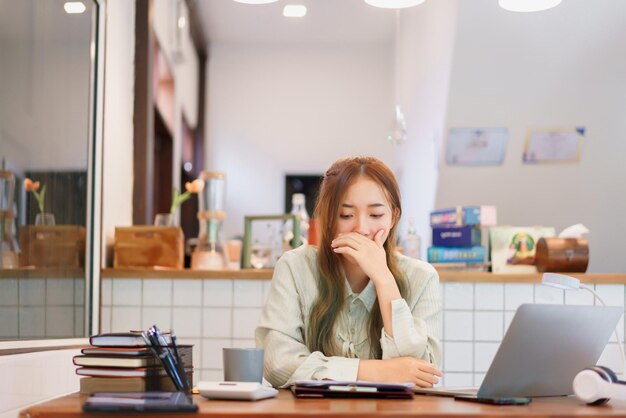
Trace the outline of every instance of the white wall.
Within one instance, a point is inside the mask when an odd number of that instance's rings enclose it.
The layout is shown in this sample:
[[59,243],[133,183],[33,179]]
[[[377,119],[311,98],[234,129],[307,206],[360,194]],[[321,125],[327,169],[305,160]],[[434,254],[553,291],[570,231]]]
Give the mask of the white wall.
[[406,232],[409,222],[412,218],[418,234],[422,239],[422,254],[431,240],[428,214],[434,208],[438,179],[438,158],[442,133],[445,122],[457,10],[457,0],[439,0],[427,2],[417,7],[403,10],[400,17],[396,60],[397,66],[395,84],[397,99],[401,105],[405,115],[407,126],[407,141],[397,147],[396,156],[403,203],[403,215],[400,230],[401,238]]
[[0,356],[0,368],[3,376],[0,385],[0,418],[10,418],[17,417],[20,410],[29,405],[70,393],[79,391],[79,377],[75,373],[75,367],[72,363],[72,357],[81,353],[77,348],[70,350],[59,350]]
[[205,160],[208,169],[224,171],[226,175],[226,206],[227,218],[223,230],[225,237],[243,233],[244,215],[284,213],[284,174],[321,174],[336,158],[361,154],[375,155],[392,166],[395,149],[384,140],[392,122],[392,47],[345,46],[319,47],[249,47],[238,45],[213,45],[209,50],[206,124],[208,143]]
[[[499,209],[499,224],[524,225],[551,225],[559,229],[580,221],[590,228],[590,272],[624,272],[626,264],[622,249],[626,226],[620,215],[626,211],[626,167],[624,163],[626,122],[626,55],[624,51],[626,2],[615,0],[568,0],[550,11],[528,14],[511,13],[496,7],[491,0],[476,0],[471,2],[460,2],[457,33],[449,100],[448,127],[478,127],[501,126],[509,128],[510,136],[504,164],[498,167],[458,168],[442,165],[437,200],[437,207],[465,204],[495,204]],[[580,163],[557,165],[522,165],[522,153],[526,129],[530,127],[562,127],[586,125],[587,132]]]
[[11,166],[22,173],[29,170],[86,170],[89,136],[88,128],[89,110],[89,99],[91,7],[83,15],[68,15],[62,9],[62,3],[57,1],[38,4],[35,11],[30,2],[4,3],[0,25],[6,26],[0,29],[0,75],[0,162],[4,157]]
[[107,5],[104,111],[102,217],[103,263],[111,256],[111,252],[104,251],[107,245],[111,247],[114,241],[114,226],[127,226],[132,224],[133,165],[134,59],[135,3],[122,0],[108,0]]

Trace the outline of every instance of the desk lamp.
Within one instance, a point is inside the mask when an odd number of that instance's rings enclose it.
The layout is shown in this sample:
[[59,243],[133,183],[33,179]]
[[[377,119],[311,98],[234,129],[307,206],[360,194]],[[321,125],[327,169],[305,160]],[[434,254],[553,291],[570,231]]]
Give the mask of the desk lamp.
[[[544,273],[542,277],[542,284],[564,290],[576,290],[583,289],[588,291],[600,302],[602,306],[606,306],[606,304],[599,294],[590,287],[584,284],[580,283],[580,280],[574,277],[566,275],[554,273]],[[624,350],[616,329],[615,329],[614,334],[617,341],[622,363],[622,371],[626,376],[626,366]]]

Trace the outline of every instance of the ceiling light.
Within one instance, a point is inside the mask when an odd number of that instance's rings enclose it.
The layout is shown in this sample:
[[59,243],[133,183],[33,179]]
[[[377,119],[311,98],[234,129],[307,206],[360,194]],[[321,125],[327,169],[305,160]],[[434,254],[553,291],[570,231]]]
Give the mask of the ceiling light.
[[383,8],[395,9],[406,8],[416,6],[424,2],[424,0],[365,0],[366,3],[372,6]]
[[64,9],[66,13],[71,14],[79,14],[85,12],[86,8],[86,6],[81,2],[68,2],[64,3]]
[[266,4],[274,2],[278,0],[233,0],[240,3],[251,4]]
[[546,10],[555,7],[560,4],[562,0],[499,0],[499,4],[502,8],[510,11],[519,12],[532,12]]
[[283,15],[286,17],[303,17],[305,16],[307,11],[306,6],[302,5],[286,5],[283,10]]

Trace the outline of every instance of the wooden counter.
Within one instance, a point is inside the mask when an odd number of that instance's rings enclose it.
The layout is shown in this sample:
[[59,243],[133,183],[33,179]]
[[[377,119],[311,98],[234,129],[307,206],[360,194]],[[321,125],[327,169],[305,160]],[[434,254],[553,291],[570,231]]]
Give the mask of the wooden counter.
[[[197,279],[234,279],[271,280],[273,269],[213,270],[194,270],[186,269],[182,270],[166,269],[115,269],[109,268],[102,271],[101,277],[106,279],[125,278],[136,278]],[[492,283],[540,283],[542,274],[496,274],[484,272],[461,272],[439,271],[440,282]],[[573,273],[566,274],[579,278],[583,283],[626,284],[626,274]]]
[[72,279],[77,278],[85,278],[85,270],[81,268],[71,267],[64,268],[62,267],[40,268],[28,268],[20,267],[22,268],[8,269],[0,269],[0,279],[11,279],[52,278],[59,279],[68,278]]
[[[587,416],[606,417],[626,417],[626,401],[612,401],[607,406],[595,407],[587,406],[574,397],[536,398],[528,406],[497,406],[458,401],[451,398],[417,396],[412,400],[340,399],[295,399],[288,390],[281,390],[277,398],[255,402],[239,401],[210,401],[196,395],[193,400],[199,407],[199,414],[184,414],[158,413],[159,418],[187,416],[242,418],[246,417],[265,418],[276,418],[323,417],[328,418],[351,417],[445,417],[449,418],[468,417],[521,417],[530,416],[535,418]],[[19,416],[23,418],[36,418],[87,417],[96,415],[82,413],[81,404],[85,397],[77,394],[73,394],[30,407],[22,411]],[[141,414],[116,414],[109,414],[116,417],[137,417]]]

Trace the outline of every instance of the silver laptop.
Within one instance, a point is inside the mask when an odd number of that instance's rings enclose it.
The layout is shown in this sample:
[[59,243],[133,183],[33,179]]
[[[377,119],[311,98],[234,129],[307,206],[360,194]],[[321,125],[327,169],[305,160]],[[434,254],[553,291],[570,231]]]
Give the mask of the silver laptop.
[[595,365],[599,358],[624,311],[622,307],[612,307],[524,304],[518,308],[502,342],[479,388],[416,388],[415,393],[422,394],[449,396],[477,396],[482,398],[513,397],[562,396],[573,394],[572,383],[574,378],[582,369]]

